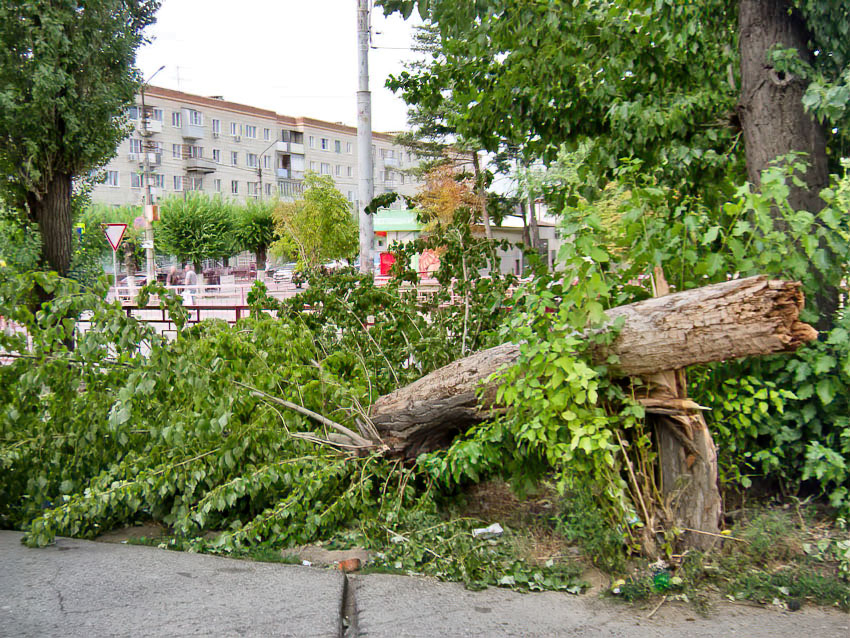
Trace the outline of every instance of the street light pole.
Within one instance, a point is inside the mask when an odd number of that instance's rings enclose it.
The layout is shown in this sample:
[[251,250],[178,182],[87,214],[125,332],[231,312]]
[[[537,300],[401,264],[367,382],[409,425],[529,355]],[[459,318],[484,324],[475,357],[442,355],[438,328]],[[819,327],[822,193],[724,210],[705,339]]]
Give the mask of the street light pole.
[[148,284],[156,280],[156,274],[153,229],[152,225],[153,217],[153,203],[151,185],[151,176],[150,153],[152,146],[149,140],[148,121],[148,115],[145,100],[145,89],[157,74],[165,68],[164,64],[140,85],[140,91],[142,111],[142,135],[144,139],[143,146],[143,159],[145,186],[145,202],[146,218],[145,230],[146,276]]
[[259,194],[258,198],[261,202],[263,199],[263,190],[262,167],[262,159],[267,151],[278,142],[275,139],[271,144],[266,147],[259,155],[257,160],[258,164],[257,173],[258,171],[259,190]]

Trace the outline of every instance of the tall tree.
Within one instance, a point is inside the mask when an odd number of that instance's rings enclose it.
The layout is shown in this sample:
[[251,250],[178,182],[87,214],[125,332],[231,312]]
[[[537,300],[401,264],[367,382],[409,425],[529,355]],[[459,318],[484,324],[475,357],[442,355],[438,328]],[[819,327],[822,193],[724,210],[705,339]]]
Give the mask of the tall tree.
[[[697,192],[709,203],[725,200],[733,183],[747,174],[755,184],[769,161],[793,152],[807,153],[810,167],[790,196],[792,205],[815,213],[824,205],[819,196],[836,155],[828,150],[844,143],[841,126],[827,134],[817,118],[846,121],[850,106],[848,0],[634,0],[627,3],[598,0],[527,2],[520,0],[486,0],[466,3],[447,0],[383,0],[384,8],[408,14],[415,8],[439,25],[445,59],[436,61],[425,72],[405,78],[405,99],[427,101],[448,85],[454,92],[454,100],[465,107],[454,122],[459,133],[477,137],[492,151],[504,140],[524,140],[533,153],[550,160],[563,141],[571,151],[587,139],[595,142],[588,164],[599,168],[587,180],[603,185],[623,156],[641,160],[646,171],[685,194]],[[836,305],[836,291],[824,291],[817,308],[828,324]]]
[[127,135],[126,122],[121,116],[123,107],[131,103],[140,81],[134,65],[136,48],[144,41],[143,30],[154,21],[160,0],[69,0],[58,2],[27,0],[4,0],[0,5],[0,194],[13,207],[25,212],[31,221],[37,222],[42,239],[42,261],[63,276],[68,273],[72,254],[71,229],[72,224],[71,199],[74,179],[100,167],[114,155],[118,144]]

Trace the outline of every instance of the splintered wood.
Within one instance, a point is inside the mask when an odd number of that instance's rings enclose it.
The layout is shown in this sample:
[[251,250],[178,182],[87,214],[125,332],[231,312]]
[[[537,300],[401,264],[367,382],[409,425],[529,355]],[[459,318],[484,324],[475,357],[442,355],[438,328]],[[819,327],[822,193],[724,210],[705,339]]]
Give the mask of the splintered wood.
[[[611,371],[612,375],[642,377],[692,365],[743,357],[792,351],[817,337],[817,331],[798,319],[805,300],[799,283],[770,280],[762,275],[671,294],[612,309],[607,313],[612,321],[621,316],[625,317],[625,325],[612,345],[593,354],[600,362],[613,353],[620,362]],[[447,446],[456,435],[489,415],[497,386],[493,382],[485,385],[483,406],[478,399],[475,391],[497,371],[517,362],[520,347],[515,344],[504,344],[456,361],[408,385],[378,399],[371,408],[370,417],[391,455],[414,459],[418,454]],[[662,411],[666,407],[656,403],[652,408]],[[666,409],[675,410],[682,406],[667,405]],[[666,398],[681,400],[685,397],[675,395]]]

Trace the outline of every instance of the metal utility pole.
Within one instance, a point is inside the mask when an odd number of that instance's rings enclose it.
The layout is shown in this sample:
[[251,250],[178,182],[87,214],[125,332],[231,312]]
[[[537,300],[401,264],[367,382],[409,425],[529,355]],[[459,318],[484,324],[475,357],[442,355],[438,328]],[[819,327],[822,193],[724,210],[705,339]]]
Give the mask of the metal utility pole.
[[165,68],[164,64],[147,79],[140,87],[142,114],[142,130],[143,142],[142,146],[143,154],[143,165],[145,185],[145,217],[146,221],[145,230],[146,277],[148,283],[156,281],[156,272],[153,231],[152,222],[155,217],[152,198],[150,154],[154,147],[149,141],[148,114],[145,102],[145,89],[157,74]]
[[358,59],[357,126],[359,193],[359,228],[360,250],[360,273],[373,273],[373,258],[374,228],[373,217],[364,211],[374,197],[371,114],[371,94],[369,88],[368,61],[370,23],[369,8],[370,0],[357,0]]

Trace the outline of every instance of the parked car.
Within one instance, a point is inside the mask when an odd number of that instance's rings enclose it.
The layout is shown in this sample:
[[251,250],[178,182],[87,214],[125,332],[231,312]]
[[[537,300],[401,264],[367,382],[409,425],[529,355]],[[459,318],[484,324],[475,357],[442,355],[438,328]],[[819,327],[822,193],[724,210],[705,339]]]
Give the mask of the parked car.
[[273,281],[276,283],[291,283],[295,270],[296,263],[292,262],[283,265],[275,270],[273,277]]

